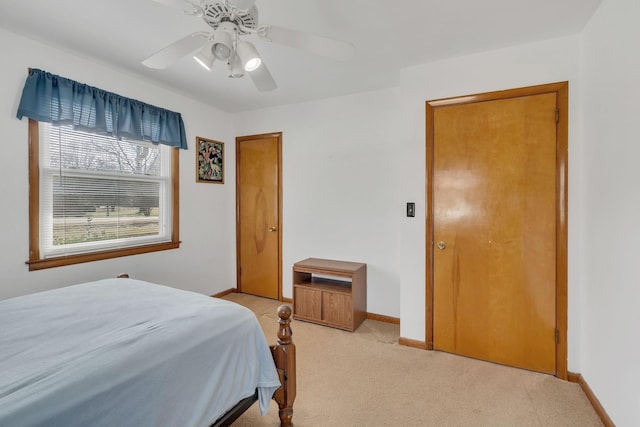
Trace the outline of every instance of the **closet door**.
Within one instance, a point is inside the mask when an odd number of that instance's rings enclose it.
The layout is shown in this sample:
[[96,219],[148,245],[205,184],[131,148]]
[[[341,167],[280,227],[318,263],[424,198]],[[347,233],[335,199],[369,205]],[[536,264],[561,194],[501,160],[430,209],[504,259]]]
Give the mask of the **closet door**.
[[480,359],[552,374],[556,374],[556,188],[556,93],[539,94],[439,107],[433,111],[432,217],[433,235],[432,261],[433,275],[433,348],[440,350]]
[[241,292],[279,300],[281,296],[281,221],[280,217],[281,203],[281,180],[280,176],[281,148],[281,133],[275,134],[240,137],[236,139],[237,195],[237,243],[238,287]]

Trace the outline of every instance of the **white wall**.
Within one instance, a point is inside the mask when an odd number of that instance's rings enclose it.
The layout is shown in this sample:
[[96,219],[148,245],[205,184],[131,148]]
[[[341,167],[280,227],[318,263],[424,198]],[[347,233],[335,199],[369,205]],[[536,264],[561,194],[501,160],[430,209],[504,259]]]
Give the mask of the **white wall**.
[[236,135],[248,135],[283,131],[283,295],[291,298],[291,268],[293,263],[308,257],[326,258],[367,263],[368,295],[367,312],[399,317],[400,277],[398,267],[399,243],[399,221],[405,213],[404,206],[397,196],[398,188],[402,187],[398,171],[401,166],[396,163],[398,139],[397,119],[398,115],[398,89],[391,89],[237,114],[236,119]]
[[[0,29],[0,49],[4,57],[0,82],[0,128],[2,132],[3,151],[0,157],[0,180],[2,184],[2,208],[0,212],[0,234],[2,241],[0,248],[0,299],[76,283],[110,277],[122,272],[129,272],[133,277],[209,294],[235,287],[235,189],[233,183],[235,174],[233,156],[227,156],[226,185],[195,184],[195,137],[200,136],[223,141],[228,153],[234,153],[234,141],[228,114],[180,96],[109,66],[84,59]],[[30,272],[25,262],[28,258],[28,121],[16,119],[17,106],[29,67],[37,68],[148,103],[182,113],[190,148],[180,153],[180,236],[182,243],[180,249]]]
[[[578,121],[580,107],[579,59],[580,37],[574,36],[431,63],[402,70],[400,88],[243,113],[236,115],[236,134],[243,135],[283,131],[284,295],[291,296],[291,279],[287,272],[292,263],[309,256],[363,261],[369,264],[368,312],[401,317],[401,337],[424,341],[425,335],[425,100],[563,81],[570,81],[569,209],[569,368],[579,372],[580,280],[581,217],[579,210],[584,187],[580,175],[581,152]],[[405,218],[405,202],[416,201],[416,218]]]
[[[579,306],[577,302],[579,293],[577,259],[576,249],[580,247],[579,236],[573,229],[580,219],[575,206],[582,191],[582,185],[576,174],[579,152],[577,136],[579,58],[579,38],[568,37],[426,64],[404,70],[401,77],[401,99],[404,135],[400,138],[403,144],[401,164],[406,165],[403,169],[403,198],[412,198],[418,201],[420,217],[425,219],[425,101],[442,98],[563,81],[569,81],[570,126],[569,152],[569,367],[577,370],[578,356]],[[425,332],[424,312],[425,284],[425,221],[404,221],[402,229],[402,257],[401,335],[408,338],[424,340]]]
[[586,245],[583,278],[584,289],[583,318],[581,336],[582,374],[614,422],[619,426],[637,426],[640,422],[640,331],[640,261],[640,140],[639,136],[640,98],[640,50],[637,45],[640,40],[640,3],[636,0],[607,0],[600,7],[583,33],[584,130],[586,194],[583,212],[586,218],[583,230]]
[[579,371],[579,277],[580,273],[578,253],[581,246],[579,231],[581,218],[579,210],[580,196],[584,187],[579,175],[580,147],[578,121],[580,100],[579,65],[579,37],[575,36],[530,44],[425,64],[403,70],[401,74],[401,91],[400,100],[402,121],[399,128],[403,130],[394,149],[398,151],[402,186],[398,190],[402,199],[417,201],[415,220],[405,219],[401,225],[401,258],[400,270],[402,287],[401,294],[401,336],[418,340],[425,340],[425,201],[426,197],[425,162],[425,101],[437,99],[569,80],[570,113],[569,163],[569,368]]

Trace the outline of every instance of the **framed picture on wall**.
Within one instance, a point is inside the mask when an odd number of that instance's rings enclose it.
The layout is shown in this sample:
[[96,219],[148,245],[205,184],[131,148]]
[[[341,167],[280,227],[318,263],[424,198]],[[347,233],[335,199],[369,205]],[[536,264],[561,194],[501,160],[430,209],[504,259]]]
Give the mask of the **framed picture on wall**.
[[196,182],[209,183],[213,183],[224,184],[224,144],[225,143],[200,137],[196,137]]

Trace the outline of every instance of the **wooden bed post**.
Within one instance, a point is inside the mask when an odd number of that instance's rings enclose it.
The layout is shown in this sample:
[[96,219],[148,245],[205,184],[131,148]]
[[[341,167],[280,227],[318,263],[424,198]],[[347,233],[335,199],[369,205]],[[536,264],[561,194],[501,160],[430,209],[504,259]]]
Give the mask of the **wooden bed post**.
[[292,426],[293,405],[296,395],[296,364],[295,345],[292,341],[292,331],[290,326],[292,310],[288,305],[281,305],[278,309],[279,323],[278,338],[277,345],[271,347],[272,352],[276,367],[278,371],[282,385],[274,394],[274,398],[279,406],[279,415],[281,423],[281,427],[287,427]]

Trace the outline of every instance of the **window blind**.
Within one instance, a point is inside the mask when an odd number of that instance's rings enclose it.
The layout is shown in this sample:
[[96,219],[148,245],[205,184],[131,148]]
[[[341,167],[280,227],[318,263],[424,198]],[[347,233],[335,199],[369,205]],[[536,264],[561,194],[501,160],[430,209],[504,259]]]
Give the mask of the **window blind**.
[[41,123],[42,144],[41,149],[40,229],[41,249],[45,257],[134,246],[149,243],[167,242],[171,240],[171,219],[169,147],[154,145],[146,142],[121,139],[74,130],[72,126],[53,126]]

